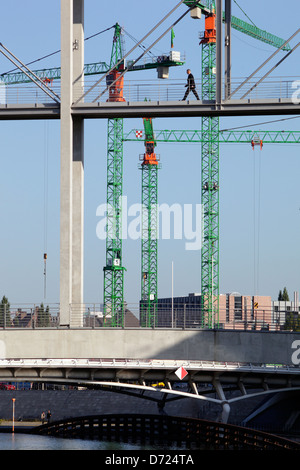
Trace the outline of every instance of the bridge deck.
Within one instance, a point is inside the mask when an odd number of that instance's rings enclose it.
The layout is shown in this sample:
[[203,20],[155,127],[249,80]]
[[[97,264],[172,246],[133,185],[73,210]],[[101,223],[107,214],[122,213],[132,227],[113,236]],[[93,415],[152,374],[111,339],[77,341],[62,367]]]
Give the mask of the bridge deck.
[[[95,81],[86,81],[83,88],[84,98],[80,100],[80,96],[75,97],[72,113],[87,118],[108,118],[115,117],[126,118],[146,116],[160,117],[203,116],[201,115],[214,116],[267,115],[278,114],[300,114],[298,91],[300,81],[295,77],[287,77],[285,78],[277,78],[263,82],[245,96],[245,91],[254,86],[253,82],[242,88],[229,100],[224,100],[218,104],[214,101],[196,101],[193,95],[185,102],[181,101],[184,90],[184,82],[176,81],[126,81],[124,87],[124,102],[108,102],[108,94],[104,81],[95,87]],[[6,85],[0,83],[0,119],[60,119],[60,105],[52,100],[49,96],[32,84]],[[55,94],[60,95],[60,85],[58,81],[52,88]],[[232,89],[234,90],[242,80],[240,79],[233,82]],[[201,84],[197,87],[200,91]]]
[[[166,102],[160,101],[148,103],[144,102],[106,103],[85,104],[73,106],[72,110],[72,114],[87,119],[133,118],[148,117],[190,117],[213,116],[226,117],[230,116],[285,115],[296,115],[300,114],[300,106],[295,104],[289,99],[285,100],[279,99],[273,99],[269,100],[232,100],[224,102],[218,105],[214,102],[192,101],[189,102],[171,101]],[[60,104],[44,103],[41,104],[29,103],[27,104],[14,104],[0,105],[0,120],[13,120],[60,119]]]

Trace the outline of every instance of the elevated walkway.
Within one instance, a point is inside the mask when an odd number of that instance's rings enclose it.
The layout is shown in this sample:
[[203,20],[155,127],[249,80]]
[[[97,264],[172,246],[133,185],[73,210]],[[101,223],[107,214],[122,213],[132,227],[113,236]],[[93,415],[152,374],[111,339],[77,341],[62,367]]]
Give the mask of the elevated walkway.
[[[276,77],[262,82],[256,88],[255,83],[247,83],[247,88],[243,87],[233,95],[233,99],[223,100],[220,104],[213,101],[196,101],[193,95],[183,102],[184,82],[179,80],[173,81],[124,81],[124,102],[107,102],[108,94],[105,83],[93,88],[94,81],[86,81],[84,87],[84,99],[79,96],[75,96],[71,114],[88,119],[93,118],[107,118],[118,117],[122,118],[145,117],[150,116],[155,117],[222,116],[300,114],[299,96],[300,82],[299,77]],[[0,119],[60,119],[60,104],[55,102],[48,96],[32,84],[5,85],[0,83]],[[244,79],[235,79],[232,84],[232,89],[237,88]],[[52,89],[60,96],[60,83],[56,82]],[[198,83],[199,91],[202,83]]]

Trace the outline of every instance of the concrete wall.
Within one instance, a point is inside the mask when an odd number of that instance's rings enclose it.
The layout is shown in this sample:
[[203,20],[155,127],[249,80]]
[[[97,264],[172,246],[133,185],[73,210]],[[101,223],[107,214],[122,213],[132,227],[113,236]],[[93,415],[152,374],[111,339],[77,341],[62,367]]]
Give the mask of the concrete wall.
[[[24,421],[29,420],[39,420],[43,411],[47,413],[47,409],[51,411],[53,421],[72,417],[76,417],[88,415],[123,413],[159,414],[159,409],[157,403],[152,401],[121,394],[96,390],[66,390],[62,391],[56,390],[47,390],[43,391],[37,390],[32,390],[28,391],[0,391],[0,419],[7,420],[12,420],[12,398],[15,398],[15,417],[16,421],[20,419]],[[214,419],[221,413],[221,406],[213,406],[208,403],[200,403],[199,400],[187,399],[183,399],[178,401],[166,404],[164,411],[168,414],[178,416],[202,417],[203,415]]]
[[201,360],[227,362],[277,363],[298,365],[299,361],[297,352],[300,347],[300,334],[287,332],[252,332],[199,330],[131,329],[118,330],[112,329],[45,329],[26,330],[27,329],[0,330],[0,358],[12,359],[17,358],[111,358]]

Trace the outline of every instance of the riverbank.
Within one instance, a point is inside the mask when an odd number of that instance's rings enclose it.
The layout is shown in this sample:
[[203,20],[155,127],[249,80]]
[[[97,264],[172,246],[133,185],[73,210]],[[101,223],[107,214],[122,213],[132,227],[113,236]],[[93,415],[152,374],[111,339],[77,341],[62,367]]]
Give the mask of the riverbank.
[[[152,400],[145,399],[145,395],[135,395],[120,393],[115,393],[112,389],[105,390],[78,390],[74,389],[56,390],[0,390],[0,430],[11,425],[14,411],[15,426],[21,429],[25,427],[41,424],[41,412],[51,411],[51,421],[57,421],[77,417],[91,415],[124,414],[156,414],[165,413],[171,416],[198,418],[214,421],[218,420],[222,411],[221,407],[207,401],[194,398],[186,398],[163,402],[164,394],[155,392],[151,396]],[[237,425],[241,420],[251,412],[253,408],[261,398],[255,398],[231,407],[230,418]],[[162,401],[152,401],[157,398]]]
[[19,432],[26,432],[37,426],[43,425],[41,421],[20,421],[4,420],[0,420],[0,432],[8,433]]

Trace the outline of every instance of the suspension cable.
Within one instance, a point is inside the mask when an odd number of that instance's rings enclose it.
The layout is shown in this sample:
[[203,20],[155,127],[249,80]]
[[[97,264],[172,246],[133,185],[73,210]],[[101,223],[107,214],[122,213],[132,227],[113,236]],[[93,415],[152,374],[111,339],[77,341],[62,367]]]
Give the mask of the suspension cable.
[[[53,52],[34,60],[25,64],[27,66],[50,57],[61,52],[61,49],[58,50]],[[111,26],[88,37],[83,40],[86,41],[99,35],[115,27],[113,26]],[[7,72],[0,74],[0,76],[4,76],[5,75],[13,72],[18,69],[17,67]]]
[[244,14],[253,25],[253,26],[257,27],[256,26],[254,23],[246,13],[237,2],[236,0],[233,0],[234,2],[238,7]]
[[[174,21],[172,25],[168,27],[168,29],[160,36],[135,60],[133,62],[130,67],[133,67],[135,63],[136,63],[154,46],[177,24],[186,16],[189,11],[188,9],[186,12],[181,15],[178,19]],[[105,90],[98,95],[93,101],[94,102],[96,101],[111,87],[127,72],[126,68],[119,76],[119,77],[107,86]],[[109,70],[104,77],[102,77],[96,84],[95,84],[83,95],[79,98],[75,104],[76,104],[83,99],[85,95],[89,93],[93,88],[103,80],[103,78],[111,72]],[[129,53],[127,55],[123,57],[124,58],[119,61],[120,63]],[[175,8],[176,8],[180,5],[178,4]],[[179,3],[182,4],[183,0]],[[146,36],[144,37],[147,37],[151,32]],[[167,15],[168,16],[169,16],[171,12]]]
[[[122,29],[127,36],[143,50],[146,50],[146,48],[143,44],[139,44],[139,41],[130,34],[123,28]],[[151,52],[153,51],[148,51],[153,57],[155,55]]]
[[[171,11],[167,13],[164,18],[157,23],[144,37],[140,40],[138,44],[133,47],[126,55],[119,60],[117,64],[114,65],[114,69],[116,67],[136,49],[136,47],[149,36],[151,35],[153,31],[161,25],[178,7],[182,4],[184,0],[180,0],[180,1]],[[112,71],[110,70],[105,74],[93,85],[76,101],[75,105],[77,104],[101,82]],[[179,18],[176,23],[184,16],[186,15],[189,10],[188,8],[186,12],[186,13]],[[134,63],[142,57],[147,51],[146,50]],[[158,42],[157,40],[156,42],[149,47],[149,49]],[[110,84],[110,87],[114,85],[115,82],[114,82]],[[126,71],[125,71],[120,75],[122,76],[124,75]]]
[[44,261],[44,299],[46,299],[46,273],[47,251],[48,229],[48,177],[49,143],[49,122],[45,120],[44,131],[44,215],[44,253],[43,257]]

